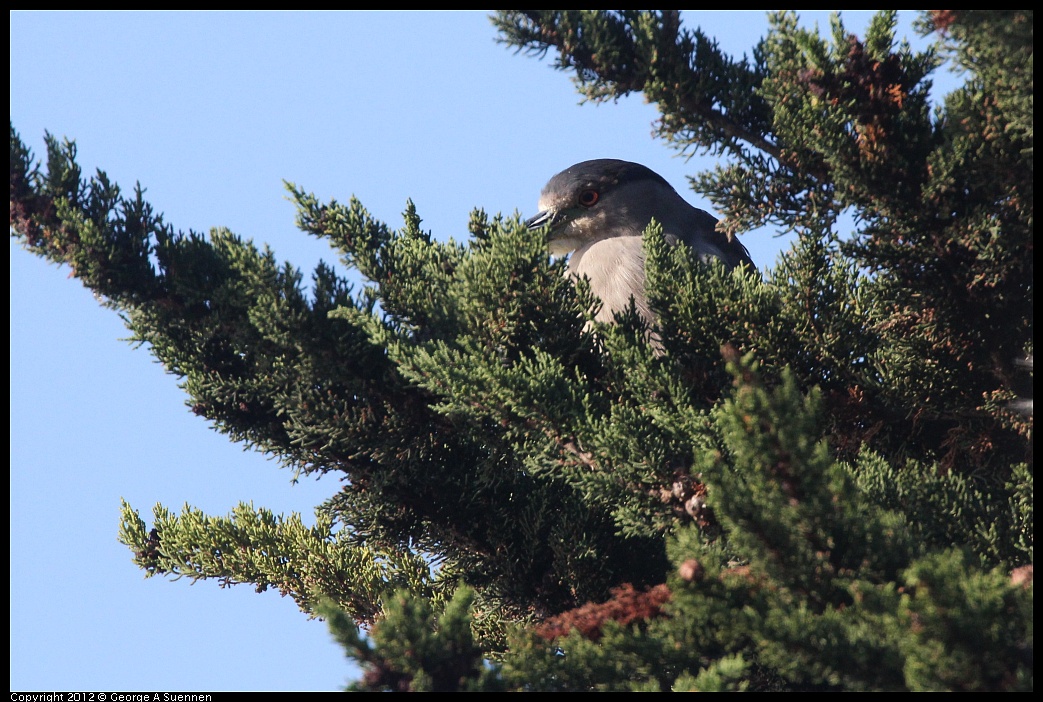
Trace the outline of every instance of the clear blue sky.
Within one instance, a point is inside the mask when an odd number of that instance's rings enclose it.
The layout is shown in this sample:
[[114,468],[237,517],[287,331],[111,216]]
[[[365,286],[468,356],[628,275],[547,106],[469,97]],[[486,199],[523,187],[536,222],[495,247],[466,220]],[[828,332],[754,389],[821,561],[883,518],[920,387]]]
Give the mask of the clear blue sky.
[[[609,157],[639,161],[659,172],[694,204],[710,210],[709,203],[687,189],[686,176],[710,165],[704,158],[686,161],[650,135],[656,112],[638,96],[615,104],[581,105],[568,75],[494,42],[495,34],[486,12],[196,13],[11,12],[10,17],[10,117],[25,142],[40,156],[44,130],[76,140],[85,174],[101,168],[128,193],[139,180],[153,206],[180,231],[224,226],[273,250],[308,273],[319,259],[337,261],[330,247],[297,231],[282,180],[292,181],[323,199],[357,196],[375,217],[397,228],[408,197],[435,237],[464,239],[470,210],[533,215],[539,190],[552,174],[582,159]],[[11,241],[11,578],[11,690],[81,691],[336,690],[354,673],[323,623],[300,614],[292,600],[244,586],[222,590],[214,583],[145,579],[117,538],[119,498],[127,498],[149,522],[156,501],[178,511],[186,502],[213,514],[225,514],[240,500],[311,518],[313,507],[339,488],[333,477],[291,486],[290,473],[258,453],[244,452],[189,411],[176,382],[147,353],[119,340],[128,335],[120,320],[62,269],[29,254]],[[763,12],[687,12],[685,22],[715,36],[726,51],[747,54],[768,25]],[[761,268],[772,265],[784,242],[762,231],[743,238]],[[844,12],[846,28],[863,35],[869,12]],[[828,30],[828,12],[802,12],[802,22]],[[910,11],[901,13],[903,32],[912,40]]]

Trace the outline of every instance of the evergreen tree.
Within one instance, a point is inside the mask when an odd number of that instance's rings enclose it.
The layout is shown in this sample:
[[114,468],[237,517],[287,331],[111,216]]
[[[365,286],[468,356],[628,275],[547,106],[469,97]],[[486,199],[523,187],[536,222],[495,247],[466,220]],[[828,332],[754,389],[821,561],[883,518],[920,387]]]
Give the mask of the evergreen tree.
[[[1032,689],[1032,416],[1013,402],[1031,393],[1032,317],[1032,12],[930,11],[918,26],[937,37],[936,49],[918,54],[894,40],[894,13],[881,12],[860,40],[835,21],[829,40],[798,28],[794,16],[781,12],[750,57],[734,60],[671,11],[508,12],[495,17],[504,43],[540,55],[553,51],[587,98],[607,101],[638,90],[660,107],[659,135],[680,151],[704,150],[722,157],[721,166],[694,179],[734,234],[762,225],[797,234],[796,244],[764,278],[742,269],[731,272],[667,245],[654,224],[645,234],[650,299],[658,312],[663,351],[653,351],[637,314],[621,314],[613,325],[590,324],[597,301],[547,256],[544,235],[513,219],[474,212],[468,241],[434,240],[410,204],[397,232],[370,217],[360,202],[324,202],[292,185],[301,230],[330,240],[369,284],[357,292],[334,269],[320,264],[306,295],[300,272],[228,231],[178,233],[136,191],[128,197],[102,173],[85,180],[72,143],[48,136],[44,169],[11,126],[11,231],[33,252],[70,266],[182,382],[196,412],[223,432],[303,473],[340,473],[346,486],[318,509],[315,527],[243,503],[225,517],[155,506],[150,524],[124,504],[120,536],[146,574],[246,583],[292,596],[305,613],[324,616],[365,673],[354,690],[397,690]],[[946,54],[967,71],[967,83],[932,114],[929,75]]]

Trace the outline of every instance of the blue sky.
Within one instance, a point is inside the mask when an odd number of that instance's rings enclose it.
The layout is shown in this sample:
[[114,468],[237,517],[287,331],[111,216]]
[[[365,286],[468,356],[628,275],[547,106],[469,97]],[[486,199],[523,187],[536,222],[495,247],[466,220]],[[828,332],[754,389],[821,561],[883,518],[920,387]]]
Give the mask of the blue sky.
[[[686,160],[650,135],[656,110],[638,96],[608,105],[581,105],[568,75],[499,44],[486,12],[304,12],[300,13],[18,12],[10,13],[10,117],[23,140],[41,156],[44,130],[76,140],[85,174],[101,168],[128,193],[140,181],[151,204],[177,229],[205,232],[218,225],[263,244],[308,273],[319,259],[337,261],[330,247],[297,231],[282,181],[291,181],[324,199],[358,197],[373,215],[398,228],[408,197],[436,238],[465,239],[470,210],[533,215],[540,188],[552,174],[580,160],[607,157],[639,161],[659,172],[695,205],[711,210],[709,203],[688,189],[686,177],[713,164],[705,158]],[[224,590],[210,582],[145,580],[117,539],[120,498],[126,498],[149,521],[156,501],[178,511],[186,502],[212,514],[225,514],[241,500],[310,519],[315,505],[339,489],[335,478],[290,485],[291,474],[260,454],[243,451],[190,412],[176,381],[145,350],[130,347],[122,321],[61,269],[22,250],[11,240],[11,537],[11,690],[81,691],[338,690],[354,672],[322,623],[300,614],[292,600],[242,586]],[[732,54],[748,52],[768,26],[764,12],[687,12],[686,27],[700,26]],[[759,268],[771,266],[785,242],[768,231],[742,237]],[[862,35],[871,13],[843,12],[846,28]],[[828,12],[801,12],[802,23],[828,31]],[[900,33],[912,39],[910,12],[902,12]]]

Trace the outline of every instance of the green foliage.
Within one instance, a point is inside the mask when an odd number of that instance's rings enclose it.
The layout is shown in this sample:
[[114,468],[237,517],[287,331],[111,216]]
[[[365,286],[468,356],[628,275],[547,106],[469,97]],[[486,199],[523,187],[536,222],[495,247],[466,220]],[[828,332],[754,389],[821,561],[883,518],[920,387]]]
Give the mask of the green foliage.
[[905,683],[912,690],[992,690],[1032,691],[1032,599],[1030,587],[1027,596],[999,569],[984,572],[968,569],[967,558],[959,551],[934,554],[919,561],[904,574],[907,595],[902,598],[898,614],[899,623],[907,634],[901,644],[905,657]]
[[[195,580],[217,579],[222,587],[245,583],[253,583],[258,593],[274,587],[283,596],[291,595],[303,611],[314,614],[321,602],[333,603],[359,621],[371,622],[378,616],[380,599],[389,589],[404,588],[438,598],[440,591],[424,559],[405,551],[380,552],[351,545],[344,530],[336,530],[329,516],[319,510],[315,527],[306,527],[296,513],[287,518],[243,502],[227,517],[212,517],[186,504],[178,516],[158,504],[153,510],[153,527],[149,529],[139,515],[124,501],[119,536],[122,543],[139,548],[133,560],[148,576],[164,575]],[[345,573],[352,575],[351,588],[344,588]]]
[[990,484],[975,476],[952,472],[941,473],[912,462],[898,470],[879,455],[866,450],[859,457],[853,468],[858,489],[874,503],[889,509],[903,511],[909,518],[908,528],[912,530],[917,540],[941,548],[953,543],[967,545],[978,555],[983,565],[1032,562],[1032,536],[1026,531],[1032,523],[1032,474],[1025,465],[1015,466],[1008,483],[1001,485]]
[[[345,487],[316,510],[316,526],[243,504],[225,518],[155,506],[151,527],[125,504],[119,535],[145,573],[277,588],[310,615],[321,615],[365,673],[354,690],[1032,690],[1032,418],[1011,403],[1032,390],[1021,359],[1032,354],[1032,12],[930,11],[919,25],[940,40],[921,54],[894,40],[894,13],[881,12],[860,40],[834,21],[827,41],[780,12],[751,55],[735,61],[672,11],[506,11],[494,18],[504,42],[540,56],[552,50],[589,99],[606,100],[639,90],[663,112],[658,134],[680,150],[722,155],[722,165],[692,179],[723,214],[727,233],[766,225],[797,234],[796,242],[764,276],[707,263],[665,242],[655,223],[644,235],[649,296],[658,324],[648,330],[633,309],[607,325],[592,322],[599,302],[547,255],[544,236],[515,220],[474,212],[466,241],[433,239],[410,202],[398,231],[375,221],[358,201],[324,203],[291,184],[301,230],[328,239],[368,282],[357,292],[329,265],[319,264],[306,293],[301,272],[229,231],[176,233],[135,190],[129,198],[101,172],[84,179],[73,143],[47,136],[44,169],[11,126],[11,230],[33,252],[70,267],[183,384],[193,410],[218,430],[302,473],[337,473]],[[948,55],[969,71],[966,84],[931,114],[929,74]]]
[[408,591],[399,591],[387,599],[385,615],[373,628],[369,636],[364,636],[352,621],[335,605],[328,601],[320,602],[319,611],[328,619],[331,630],[350,656],[358,661],[363,669],[363,679],[349,685],[347,692],[424,692],[485,690],[497,690],[500,685],[492,669],[484,664],[481,655],[482,651],[472,637],[470,609],[474,594],[468,587],[459,587],[448,602],[444,602],[437,613],[428,599],[414,597]]

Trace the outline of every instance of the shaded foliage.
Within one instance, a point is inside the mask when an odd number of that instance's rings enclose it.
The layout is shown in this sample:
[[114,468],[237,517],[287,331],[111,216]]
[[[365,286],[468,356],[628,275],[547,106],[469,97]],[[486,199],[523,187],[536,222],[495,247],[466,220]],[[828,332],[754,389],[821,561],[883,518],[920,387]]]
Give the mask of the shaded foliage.
[[[597,101],[640,91],[662,111],[657,133],[677,150],[717,153],[722,164],[692,180],[716,205],[727,233],[765,226],[797,234],[796,242],[764,276],[700,262],[688,251],[668,246],[655,225],[644,234],[649,298],[658,315],[655,350],[639,316],[630,311],[609,325],[592,323],[598,302],[547,255],[544,235],[518,221],[474,212],[465,241],[433,239],[410,202],[397,231],[372,218],[357,200],[324,202],[290,184],[302,231],[327,239],[367,283],[356,291],[332,265],[317,265],[307,290],[301,272],[228,230],[179,233],[145,202],[140,186],[128,197],[102,173],[84,177],[72,143],[46,135],[46,157],[39,163],[11,125],[10,227],[30,251],[70,267],[181,382],[193,411],[225,434],[301,473],[337,474],[344,488],[317,509],[317,526],[242,504],[225,517],[155,506],[151,526],[124,504],[120,537],[145,573],[278,589],[310,614],[324,616],[364,673],[355,690],[1023,690],[1032,688],[1032,416],[1011,403],[1032,392],[1021,360],[1032,355],[1032,12],[930,11],[918,25],[939,40],[920,54],[894,40],[895,13],[880,12],[861,39],[834,22],[829,40],[799,28],[792,13],[773,14],[770,33],[739,60],[726,55],[701,31],[684,29],[676,11],[503,11],[495,19],[502,41],[574,73],[580,92]],[[968,70],[966,84],[931,112],[929,75],[946,55]]]

